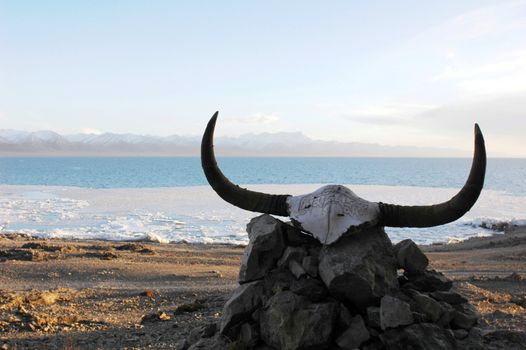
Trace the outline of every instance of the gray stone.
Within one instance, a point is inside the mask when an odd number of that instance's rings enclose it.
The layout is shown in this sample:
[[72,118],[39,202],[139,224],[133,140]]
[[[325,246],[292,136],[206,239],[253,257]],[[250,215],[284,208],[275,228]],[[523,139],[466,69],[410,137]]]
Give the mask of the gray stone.
[[239,278],[239,283],[244,283],[263,278],[268,271],[275,266],[276,261],[282,256],[285,245],[282,231],[283,223],[269,215],[265,214],[251,220],[247,226],[247,231],[249,235],[249,243],[245,250],[241,263]]
[[238,287],[234,292],[230,299],[226,303],[223,310],[220,326],[220,334],[228,334],[232,327],[239,323],[250,319],[252,314],[257,308],[261,306],[263,302],[262,298],[264,291],[263,286],[263,282],[259,281],[244,284]]
[[216,323],[209,323],[195,328],[190,332],[187,338],[187,343],[189,344],[193,344],[200,340],[202,338],[209,338],[213,336],[214,336],[217,331],[217,327]]
[[341,300],[348,301],[356,307],[363,310],[386,294],[390,290],[398,288],[396,265],[395,259],[392,253],[392,245],[383,228],[375,227],[342,238],[335,244],[323,247],[320,252],[319,261],[319,275],[333,296]]
[[312,277],[317,277],[318,275],[318,258],[315,256],[305,256],[302,261],[302,266],[307,273]]
[[385,350],[385,347],[380,340],[378,340],[370,342],[362,347],[362,350]]
[[176,344],[175,342],[175,348],[178,349],[183,350],[187,350],[190,346],[191,344],[188,343],[187,338],[182,338],[184,339],[180,339]]
[[[457,342],[459,345],[458,349],[467,350],[479,350],[494,349],[517,350],[523,350],[524,348],[523,346],[516,348],[505,346],[501,343],[498,347],[490,347],[489,344],[484,344],[486,343],[483,335],[483,331],[477,327],[473,327],[468,333],[467,337],[462,339],[458,339]],[[463,330],[456,330],[453,332],[461,331],[465,331]]]
[[307,297],[310,301],[315,302],[319,302],[323,300],[327,296],[328,292],[324,285],[320,280],[308,277],[304,277],[306,278],[294,279],[290,286],[290,291],[294,292],[295,294],[300,295]]
[[295,278],[291,272],[287,269],[274,269],[270,271],[265,275],[264,280],[265,286],[265,290],[270,291],[274,294],[281,291],[285,290],[289,290],[292,282],[295,281]]
[[301,264],[303,260],[304,257],[306,256],[307,252],[304,247],[293,247],[290,246],[286,247],[284,252],[280,259],[278,260],[277,265],[279,267],[284,266],[288,266],[291,261],[295,261]]
[[336,344],[342,349],[347,350],[351,350],[358,347],[368,340],[369,340],[370,336],[369,332],[366,327],[362,317],[358,315],[352,318],[351,323],[348,329],[339,336],[336,340]]
[[414,311],[412,312],[414,323],[422,323],[429,322],[429,318],[424,314],[419,312],[414,312]]
[[260,323],[261,339],[267,344],[277,349],[289,350],[290,349],[321,349],[329,345],[333,331],[334,324],[338,315],[338,303],[311,303],[307,298],[296,295],[289,291],[284,291],[276,294],[268,301],[264,308],[260,318]]
[[430,293],[430,296],[439,301],[443,301],[451,305],[456,305],[466,303],[468,302],[468,299],[458,293],[450,291],[437,291]]
[[455,311],[453,311],[453,315],[451,323],[452,327],[460,328],[468,330],[475,326],[480,316],[478,312],[474,306],[470,304],[460,304],[454,306]]
[[380,307],[372,306],[371,307],[367,307],[366,311],[367,315],[367,322],[370,327],[379,328],[377,329],[381,328],[380,311]]
[[405,350],[409,349],[414,350],[450,350],[457,349],[457,343],[451,332],[431,323],[421,323],[402,328],[394,329],[387,331],[380,335],[381,340],[387,350]]
[[339,326],[343,329],[350,327],[353,318],[349,310],[344,305],[340,305],[340,310],[339,314],[338,321]]
[[293,260],[289,262],[289,269],[296,279],[298,279],[306,275],[306,271],[305,271],[300,263],[295,260]]
[[397,259],[398,267],[403,269],[407,271],[412,274],[415,273],[419,273],[425,271],[429,263],[429,261],[427,257],[413,241],[409,239],[407,239],[398,243],[393,247],[394,253]]
[[408,325],[414,322],[411,310],[409,304],[397,298],[393,297],[389,295],[385,295],[381,300],[380,313],[380,321],[381,329],[385,330],[389,328],[394,328],[399,326]]
[[245,347],[250,349],[254,348],[259,341],[259,333],[257,328],[254,324],[244,323],[241,327],[240,329],[239,340]]
[[434,323],[438,321],[444,311],[439,302],[432,298],[426,295],[416,292],[412,296],[417,311],[424,314],[428,320]]
[[461,329],[455,329],[457,330],[453,330],[454,335],[456,339],[463,339],[467,337],[469,333],[467,330]]
[[442,327],[448,327],[450,323],[453,318],[453,314],[454,310],[452,306],[445,302],[440,302],[441,308],[442,306],[443,311],[440,317],[436,322],[436,324]]

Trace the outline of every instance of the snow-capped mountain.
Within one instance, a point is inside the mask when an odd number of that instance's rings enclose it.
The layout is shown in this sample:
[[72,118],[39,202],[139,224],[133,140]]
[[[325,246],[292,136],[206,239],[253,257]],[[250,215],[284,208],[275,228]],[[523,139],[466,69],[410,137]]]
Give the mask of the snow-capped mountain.
[[[52,131],[43,131],[31,132],[0,129],[0,155],[138,155],[181,156],[197,156],[200,152],[201,137],[197,135],[186,136],[174,135],[163,137],[147,135],[106,133],[100,134],[88,134],[62,135]],[[394,156],[417,157],[440,156],[467,156],[462,152],[457,150],[394,146],[362,143],[348,143],[314,140],[298,132],[282,132],[278,133],[244,134],[238,137],[217,137],[215,141],[218,156]]]

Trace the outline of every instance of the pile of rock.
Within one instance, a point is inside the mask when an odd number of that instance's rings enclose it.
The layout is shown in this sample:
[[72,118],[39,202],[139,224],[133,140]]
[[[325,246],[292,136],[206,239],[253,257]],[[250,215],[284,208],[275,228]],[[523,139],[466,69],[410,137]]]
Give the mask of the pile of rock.
[[[477,327],[478,314],[463,296],[451,291],[452,282],[439,272],[427,270],[428,260],[412,240],[405,240],[393,246],[382,227],[374,227],[342,238],[332,245],[326,246],[295,228],[268,215],[262,215],[252,220],[247,227],[250,240],[243,257],[239,278],[240,285],[225,305],[219,327],[205,326],[194,331],[187,344],[192,349],[216,349],[230,347],[265,349],[435,349],[477,348],[481,340]],[[209,331],[218,328],[216,333]]]

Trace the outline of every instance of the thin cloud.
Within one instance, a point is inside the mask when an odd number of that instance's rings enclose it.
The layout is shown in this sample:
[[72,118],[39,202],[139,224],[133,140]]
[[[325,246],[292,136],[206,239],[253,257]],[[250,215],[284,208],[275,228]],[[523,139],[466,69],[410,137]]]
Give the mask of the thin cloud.
[[360,108],[348,108],[342,111],[341,114],[344,119],[360,123],[380,125],[395,125],[404,124],[412,120],[412,117],[423,112],[436,108],[436,106],[423,104],[399,103],[389,103],[391,104],[375,105],[371,105]]
[[477,64],[472,62],[462,64],[450,65],[446,67],[431,80],[436,81],[450,81],[454,83],[460,91],[469,96],[476,95],[495,95],[514,94],[526,91],[526,54],[526,50],[519,50],[491,62],[485,62]]
[[233,122],[248,124],[270,124],[278,122],[281,119],[275,114],[255,113],[255,114],[249,117],[239,118],[230,118],[225,120],[227,120]]
[[526,11],[526,1],[516,1],[489,6],[470,11],[449,20],[420,34],[416,39],[428,42],[433,39],[433,45],[442,44],[446,42],[453,43],[457,43],[494,36],[526,28],[526,17],[523,16]]

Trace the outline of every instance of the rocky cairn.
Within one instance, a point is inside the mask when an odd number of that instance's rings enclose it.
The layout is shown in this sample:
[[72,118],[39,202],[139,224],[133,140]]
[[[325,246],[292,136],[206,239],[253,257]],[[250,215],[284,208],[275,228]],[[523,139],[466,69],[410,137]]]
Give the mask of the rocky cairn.
[[193,331],[184,346],[191,349],[434,349],[479,348],[480,329],[476,327],[478,319],[477,311],[463,296],[450,290],[453,284],[441,273],[428,269],[428,259],[412,240],[405,240],[395,245],[392,244],[382,227],[374,227],[343,237],[334,244],[326,246],[292,226],[266,214],[253,219],[247,226],[250,241],[243,256],[239,279],[240,285],[225,304],[220,323],[216,325],[206,325]]

